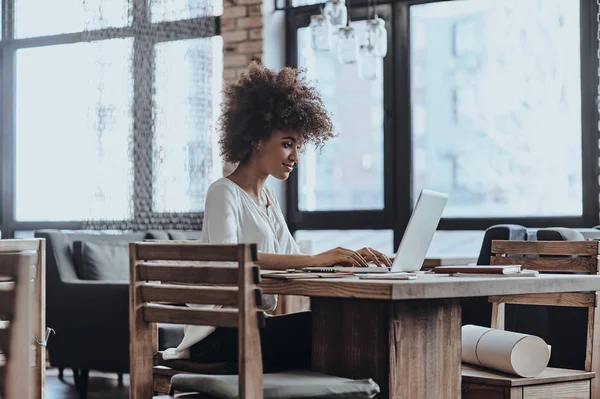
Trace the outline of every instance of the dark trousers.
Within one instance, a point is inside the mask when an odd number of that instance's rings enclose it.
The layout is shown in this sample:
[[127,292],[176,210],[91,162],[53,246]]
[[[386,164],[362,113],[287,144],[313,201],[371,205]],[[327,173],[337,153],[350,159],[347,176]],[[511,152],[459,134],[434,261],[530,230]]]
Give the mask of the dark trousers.
[[[312,337],[312,324],[311,311],[265,318],[266,326],[260,330],[261,347],[264,372],[274,372],[295,369],[310,369],[311,363]],[[190,347],[190,360],[205,363],[228,362],[238,362],[238,329],[220,327],[204,339]]]

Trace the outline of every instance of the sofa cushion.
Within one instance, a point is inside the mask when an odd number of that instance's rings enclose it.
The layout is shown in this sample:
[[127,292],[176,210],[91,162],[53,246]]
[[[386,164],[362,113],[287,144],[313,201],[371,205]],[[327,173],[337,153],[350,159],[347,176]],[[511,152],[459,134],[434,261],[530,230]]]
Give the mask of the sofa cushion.
[[82,241],[76,241],[73,243],[74,253],[74,262],[80,279],[85,280],[129,280],[129,242],[104,242]]
[[152,240],[169,240],[169,235],[167,231],[163,230],[150,230],[145,234],[145,239]]
[[167,230],[168,233],[171,240],[200,240],[201,238],[202,233],[201,231],[189,230]]
[[168,230],[168,234],[170,239],[173,240],[188,240],[188,238],[184,232],[180,230]]

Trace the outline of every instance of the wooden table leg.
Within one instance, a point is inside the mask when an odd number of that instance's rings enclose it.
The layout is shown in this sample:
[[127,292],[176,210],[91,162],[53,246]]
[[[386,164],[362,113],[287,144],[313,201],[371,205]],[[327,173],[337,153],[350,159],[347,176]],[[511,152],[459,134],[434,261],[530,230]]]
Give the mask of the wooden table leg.
[[329,298],[313,298],[311,307],[313,312],[313,367],[315,371],[351,378],[372,378],[382,388],[378,398],[406,399],[439,398],[460,398],[461,386],[461,320],[459,299],[387,301]]

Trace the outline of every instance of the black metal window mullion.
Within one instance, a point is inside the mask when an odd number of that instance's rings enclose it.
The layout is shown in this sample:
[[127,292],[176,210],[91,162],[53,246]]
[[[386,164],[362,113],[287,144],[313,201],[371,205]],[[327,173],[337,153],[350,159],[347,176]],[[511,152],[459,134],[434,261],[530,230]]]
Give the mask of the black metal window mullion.
[[[12,235],[14,215],[14,199],[12,194],[15,187],[14,177],[15,171],[14,165],[15,155],[13,150],[15,137],[14,112],[15,86],[14,78],[15,68],[15,50],[0,49],[0,60],[1,64],[0,84],[2,92],[0,100],[0,118],[1,122],[0,143],[0,165],[1,169],[0,178],[0,230],[3,238]],[[14,38],[15,0],[2,0],[2,40]]]
[[392,180],[386,180],[385,184],[393,187],[394,197],[394,240],[393,249],[397,248],[407,225],[412,209],[412,189],[411,185],[412,167],[411,95],[410,78],[410,30],[409,5],[405,3],[393,3],[392,23],[390,27],[392,31],[392,37],[387,56],[393,59],[393,68],[388,85],[394,88],[393,103],[393,121],[394,131],[393,138],[389,143],[393,153],[392,160],[394,174]]
[[[145,143],[153,143],[154,133],[152,119],[152,91],[154,83],[154,71],[155,67],[154,57],[144,57],[143,54],[154,54],[154,41],[144,34],[138,34],[134,37],[133,74],[134,109],[133,116],[133,167],[134,171],[133,182],[133,216],[135,221],[150,215],[143,215],[143,209],[152,209],[152,199],[153,189],[151,184],[153,171],[152,165],[153,161],[152,145],[145,145]],[[150,25],[150,13],[148,0],[134,0],[133,11],[133,27],[141,30]],[[145,176],[148,172],[151,176]]]

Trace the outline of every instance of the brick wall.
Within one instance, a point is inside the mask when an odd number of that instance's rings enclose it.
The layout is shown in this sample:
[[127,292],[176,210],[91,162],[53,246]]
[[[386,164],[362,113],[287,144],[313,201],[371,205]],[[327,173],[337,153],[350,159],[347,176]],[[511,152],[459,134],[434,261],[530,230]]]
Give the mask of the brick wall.
[[223,38],[223,44],[224,66],[223,77],[227,80],[237,78],[243,70],[244,71],[251,60],[262,60],[263,42],[262,0],[224,0],[223,8],[223,13],[221,19],[221,34]]

